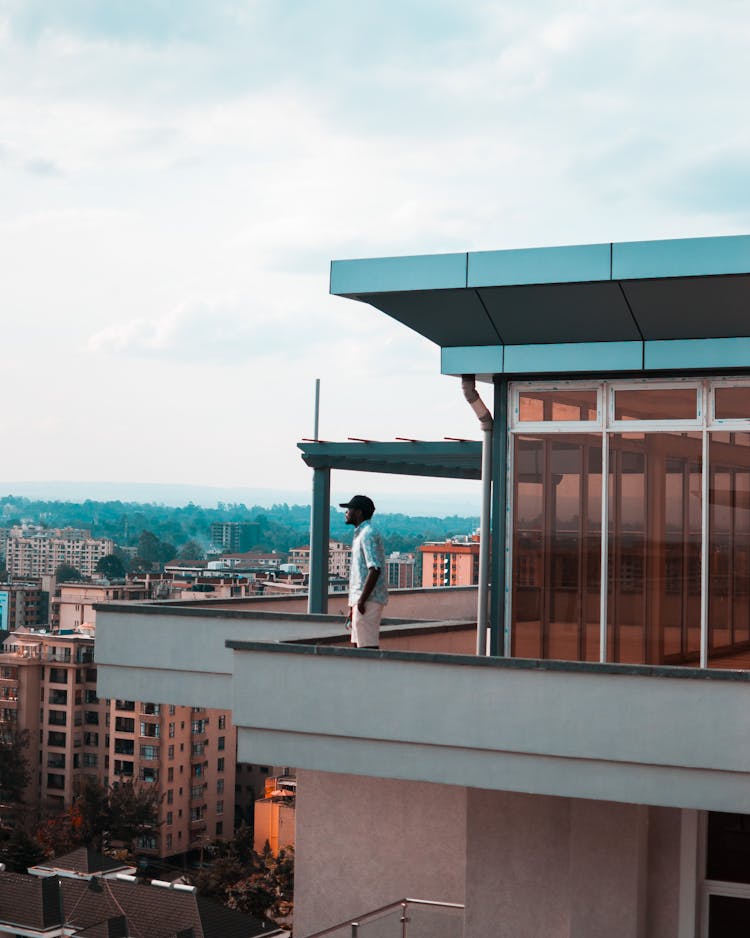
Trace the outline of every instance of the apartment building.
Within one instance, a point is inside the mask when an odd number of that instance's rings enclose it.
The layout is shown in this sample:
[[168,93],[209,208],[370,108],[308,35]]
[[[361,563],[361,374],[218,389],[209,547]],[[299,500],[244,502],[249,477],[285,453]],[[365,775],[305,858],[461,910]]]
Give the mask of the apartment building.
[[414,585],[416,559],[414,553],[391,552],[386,559],[387,584],[389,589],[412,589]]
[[[138,683],[232,707],[241,756],[298,767],[295,934],[346,934],[386,905],[400,923],[441,935],[557,938],[725,938],[750,930],[750,750],[748,749],[747,690],[750,687],[750,236],[333,262],[331,292],[372,304],[436,343],[443,371],[482,413],[481,396],[490,397],[493,415],[480,426],[484,442],[304,444],[302,458],[314,469],[312,543],[325,557],[332,469],[480,479],[489,511],[483,530],[490,569],[482,567],[473,618],[427,624],[414,601],[437,605],[451,589],[408,597],[415,605],[408,622],[385,622],[379,650],[352,649],[335,616],[326,616],[327,595],[310,582],[314,615],[220,615],[201,608],[179,618],[154,605],[136,624],[123,607],[102,612],[100,680],[105,691]],[[403,914],[404,895],[436,901]]]
[[41,580],[32,582],[12,582],[0,583],[0,630],[12,630],[22,628],[36,628],[47,624],[49,593],[42,588]]
[[5,640],[0,657],[0,724],[30,732],[32,779],[28,797],[58,810],[70,805],[81,777],[91,776],[108,785],[127,778],[144,785],[157,784],[164,795],[160,806],[158,827],[139,841],[136,849],[148,855],[163,857],[196,849],[206,839],[230,836],[233,830],[236,736],[228,711],[127,700],[108,700],[97,697],[93,630],[81,628],[62,633],[12,632]]
[[[330,577],[348,579],[351,566],[351,545],[338,541],[330,541],[329,546],[328,572]],[[310,557],[311,549],[309,544],[289,550],[289,563],[295,565],[301,573],[307,576],[310,572]]]
[[150,598],[150,590],[147,584],[141,582],[133,581],[127,583],[113,584],[91,583],[73,583],[60,585],[51,601],[50,624],[52,629],[64,631],[76,629],[87,624],[95,624],[94,604],[109,601],[136,601]]
[[422,556],[422,587],[468,586],[477,584],[479,576],[479,552],[480,542],[479,533],[464,535],[449,538],[442,542],[430,542],[419,546],[419,551]]
[[211,524],[210,533],[211,541],[216,547],[228,552],[237,553],[248,551],[258,543],[260,538],[260,524],[256,522],[215,522]]
[[70,565],[88,578],[94,575],[98,561],[114,551],[114,540],[107,538],[92,538],[89,531],[75,528],[51,529],[26,524],[10,527],[6,548],[6,566],[8,573],[14,577],[37,577],[54,574],[57,568],[62,564]]

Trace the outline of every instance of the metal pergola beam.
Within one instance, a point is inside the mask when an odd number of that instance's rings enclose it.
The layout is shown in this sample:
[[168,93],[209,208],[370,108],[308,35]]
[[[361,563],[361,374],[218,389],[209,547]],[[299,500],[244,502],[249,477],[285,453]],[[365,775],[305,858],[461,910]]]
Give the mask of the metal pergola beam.
[[310,544],[311,548],[308,605],[308,613],[325,614],[328,608],[328,564],[330,529],[330,474],[333,469],[391,474],[480,480],[481,476],[481,458],[482,444],[477,441],[428,441],[422,442],[298,442],[304,462],[314,470]]

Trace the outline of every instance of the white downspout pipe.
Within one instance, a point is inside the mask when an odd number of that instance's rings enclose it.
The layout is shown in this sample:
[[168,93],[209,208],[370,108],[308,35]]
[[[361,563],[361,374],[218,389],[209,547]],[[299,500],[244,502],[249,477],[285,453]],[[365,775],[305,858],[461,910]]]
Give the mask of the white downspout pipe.
[[488,602],[490,540],[491,476],[491,464],[493,421],[492,415],[476,390],[475,375],[463,375],[461,385],[465,398],[477,415],[483,434],[481,479],[482,483],[482,498],[481,503],[477,614],[477,641],[476,652],[478,656],[487,656]]

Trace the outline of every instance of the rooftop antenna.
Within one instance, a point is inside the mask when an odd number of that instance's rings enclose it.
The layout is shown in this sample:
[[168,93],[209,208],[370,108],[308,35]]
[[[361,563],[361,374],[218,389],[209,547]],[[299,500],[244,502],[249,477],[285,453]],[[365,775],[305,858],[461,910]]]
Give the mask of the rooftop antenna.
[[320,378],[315,378],[315,394],[314,417],[314,441],[319,442],[319,420],[320,398]]

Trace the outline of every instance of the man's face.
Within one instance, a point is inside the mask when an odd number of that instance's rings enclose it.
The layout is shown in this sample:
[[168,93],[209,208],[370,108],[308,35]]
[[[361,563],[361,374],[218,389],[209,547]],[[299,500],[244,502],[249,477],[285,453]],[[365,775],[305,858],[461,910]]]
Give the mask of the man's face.
[[350,525],[359,526],[362,520],[362,510],[357,508],[347,508],[345,515],[345,524]]

